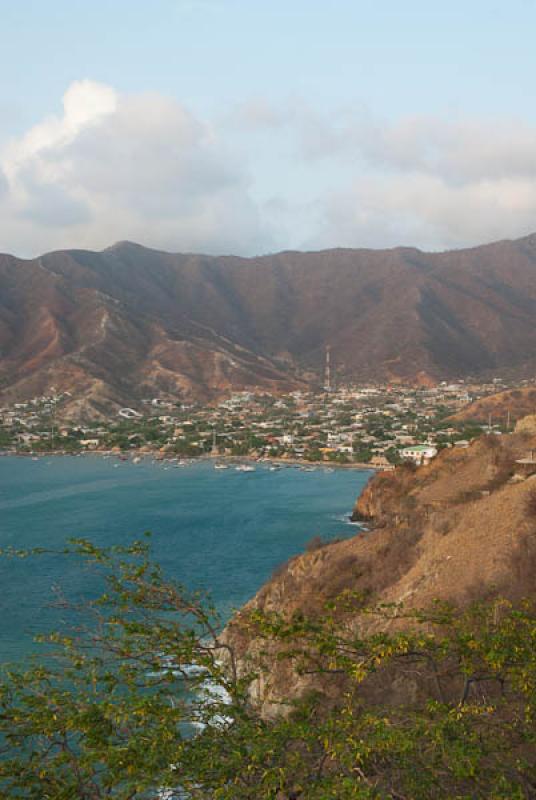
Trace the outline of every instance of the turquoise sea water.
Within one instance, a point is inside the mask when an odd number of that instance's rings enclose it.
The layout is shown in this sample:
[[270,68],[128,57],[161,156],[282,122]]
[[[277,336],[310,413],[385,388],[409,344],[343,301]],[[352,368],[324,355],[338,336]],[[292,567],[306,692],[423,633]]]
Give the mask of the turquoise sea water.
[[[220,613],[226,618],[256,592],[278,564],[302,550],[307,541],[317,534],[327,538],[353,536],[357,531],[346,519],[369,476],[367,472],[347,470],[305,472],[289,467],[273,473],[265,466],[258,466],[255,472],[215,471],[210,463],[197,463],[180,469],[147,460],[139,464],[92,456],[86,457],[0,458],[0,547],[29,548],[39,546],[61,548],[69,537],[86,537],[101,545],[128,543],[149,529],[153,534],[154,555],[169,575],[177,578],[190,588],[208,589]],[[33,650],[32,635],[57,626],[63,612],[51,607],[56,586],[69,597],[79,597],[90,591],[93,575],[72,561],[53,555],[21,560],[0,558],[0,661],[12,661]]]

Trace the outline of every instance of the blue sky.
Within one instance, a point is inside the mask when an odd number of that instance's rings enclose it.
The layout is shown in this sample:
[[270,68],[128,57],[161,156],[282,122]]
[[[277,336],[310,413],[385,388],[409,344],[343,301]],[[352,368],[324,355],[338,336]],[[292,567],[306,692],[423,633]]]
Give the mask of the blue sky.
[[[534,106],[536,3],[532,0],[449,2],[331,0],[261,0],[85,0],[3,0],[0,61],[0,249],[27,255],[65,246],[102,247],[117,239],[132,238],[157,247],[251,254],[275,249],[412,244],[427,248],[459,247],[536,230],[536,113]],[[72,112],[69,122],[61,100],[70,90]]]

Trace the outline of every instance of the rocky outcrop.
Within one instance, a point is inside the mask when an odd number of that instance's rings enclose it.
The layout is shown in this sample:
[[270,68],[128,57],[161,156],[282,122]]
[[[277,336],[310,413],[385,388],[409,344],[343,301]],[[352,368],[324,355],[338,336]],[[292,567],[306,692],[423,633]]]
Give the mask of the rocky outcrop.
[[414,469],[411,464],[401,466],[398,470],[382,472],[368,482],[356,503],[351,516],[353,522],[373,522],[376,529],[394,519],[400,521],[408,510],[404,501],[404,493],[412,484]]
[[[444,450],[433,462],[416,470],[403,468],[373,477],[356,505],[356,514],[367,519],[371,528],[348,540],[332,544],[294,558],[269,581],[227,627],[224,637],[235,648],[242,671],[248,670],[265,647],[250,634],[245,623],[250,610],[276,611],[288,617],[297,612],[313,615],[325,613],[325,604],[347,590],[360,593],[372,602],[403,604],[410,608],[423,608],[438,598],[463,605],[499,594],[515,600],[536,593],[536,477],[513,480],[516,460],[525,454],[528,446],[536,449],[536,436],[519,435],[483,437],[467,449]],[[261,682],[254,683],[252,693],[266,715],[278,712],[280,699],[313,688],[326,688],[320,679],[294,676],[288,664],[277,662],[276,648],[267,653],[272,660]],[[371,619],[356,616],[353,622],[357,628],[370,629]],[[328,691],[335,691],[331,681]]]

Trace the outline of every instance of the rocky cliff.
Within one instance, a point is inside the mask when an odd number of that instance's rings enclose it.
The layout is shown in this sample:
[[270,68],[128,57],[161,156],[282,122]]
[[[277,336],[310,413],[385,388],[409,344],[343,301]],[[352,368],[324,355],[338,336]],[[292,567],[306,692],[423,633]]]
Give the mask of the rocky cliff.
[[[424,608],[438,598],[462,605],[499,595],[515,600],[536,593],[536,468],[516,463],[536,447],[536,433],[520,433],[507,436],[484,436],[466,449],[447,449],[428,465],[415,470],[406,467],[373,476],[357,503],[354,516],[367,521],[369,528],[351,539],[327,545],[293,558],[275,574],[225,630],[226,640],[236,648],[243,671],[253,664],[265,645],[251,637],[245,624],[250,610],[276,611],[290,618],[295,613],[324,614],[325,604],[347,590],[362,593],[372,603],[403,603],[406,608]],[[271,669],[253,686],[253,695],[268,715],[277,710],[280,699],[323,684],[319,678],[297,677],[287,662],[278,663],[275,650],[268,654]],[[352,624],[365,629],[378,623],[356,616]],[[333,681],[322,688],[335,691]]]

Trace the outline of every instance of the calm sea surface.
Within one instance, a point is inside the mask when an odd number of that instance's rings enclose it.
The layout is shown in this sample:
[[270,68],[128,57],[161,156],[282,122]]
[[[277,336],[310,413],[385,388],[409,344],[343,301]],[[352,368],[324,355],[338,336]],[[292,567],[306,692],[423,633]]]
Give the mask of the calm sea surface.
[[[153,534],[154,555],[168,573],[190,587],[208,590],[224,618],[253,595],[278,564],[302,550],[306,542],[317,534],[325,538],[354,536],[356,529],[346,520],[370,473],[350,470],[304,472],[289,467],[273,473],[265,466],[258,466],[254,473],[241,473],[232,468],[216,472],[208,462],[179,468],[143,461],[140,465],[92,456],[86,457],[44,457],[35,462],[29,458],[0,457],[0,547],[29,548],[39,546],[61,548],[69,537],[86,537],[100,545],[128,543],[149,529]],[[73,561],[58,556],[41,556],[23,560],[0,558],[0,661],[12,661],[33,650],[32,635],[56,627],[63,613],[50,606],[57,586],[68,596],[78,598],[91,590],[92,575]]]

